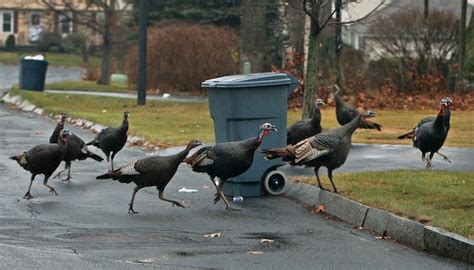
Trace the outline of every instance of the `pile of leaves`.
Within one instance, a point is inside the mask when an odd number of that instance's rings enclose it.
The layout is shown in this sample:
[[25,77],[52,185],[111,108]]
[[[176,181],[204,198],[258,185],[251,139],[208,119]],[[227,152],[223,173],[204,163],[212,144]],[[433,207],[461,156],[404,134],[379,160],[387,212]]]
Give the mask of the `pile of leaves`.
[[[445,97],[451,97],[453,100],[452,110],[472,110],[474,107],[474,90],[461,95],[454,94],[449,91],[435,91],[429,92],[425,91],[401,92],[390,86],[386,86],[379,90],[373,90],[369,92],[359,91],[347,94],[343,93],[342,97],[345,102],[361,109],[391,109],[420,110],[437,108],[441,99]],[[332,87],[328,86],[322,86],[316,97],[323,99],[329,106],[334,106],[335,104],[332,94]],[[302,96],[298,96],[289,100],[289,108],[300,108],[304,105]]]

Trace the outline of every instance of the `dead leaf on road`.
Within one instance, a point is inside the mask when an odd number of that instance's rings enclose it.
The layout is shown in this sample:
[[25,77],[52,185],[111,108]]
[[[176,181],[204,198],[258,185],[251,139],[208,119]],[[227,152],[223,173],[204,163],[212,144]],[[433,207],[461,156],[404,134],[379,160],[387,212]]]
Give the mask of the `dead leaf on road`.
[[379,240],[385,239],[389,239],[392,237],[388,236],[376,236],[375,238]]
[[260,239],[260,243],[273,243],[274,241],[275,240],[269,239]]
[[318,206],[314,208],[313,213],[320,213],[325,211],[325,205],[318,205]]
[[204,235],[204,237],[211,238],[217,238],[221,237],[221,232],[215,232],[217,233],[212,233]]
[[34,131],[34,135],[42,135],[46,133],[43,131]]
[[250,251],[246,253],[249,253],[247,254],[254,255],[259,255],[265,253],[261,251]]

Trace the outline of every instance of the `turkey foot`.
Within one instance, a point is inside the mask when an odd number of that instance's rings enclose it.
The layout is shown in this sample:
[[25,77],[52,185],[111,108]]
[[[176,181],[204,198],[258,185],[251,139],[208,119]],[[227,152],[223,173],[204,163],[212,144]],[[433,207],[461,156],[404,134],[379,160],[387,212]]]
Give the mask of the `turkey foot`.
[[183,208],[185,208],[182,204],[176,201],[172,202],[172,205],[175,206]]
[[233,208],[229,206],[227,206],[226,209],[228,211],[241,211],[241,209]]
[[25,199],[29,200],[33,198],[34,197],[30,194],[29,190],[23,197]]
[[66,182],[72,182],[70,180],[73,178],[69,176],[67,178],[60,180]]
[[133,206],[133,204],[129,204],[129,208],[128,213],[131,214],[137,214],[140,212],[134,211]]
[[451,163],[452,163],[450,159],[445,155],[438,152],[435,152],[442,157],[443,157],[443,160],[448,162]]
[[59,194],[55,191],[55,189],[51,187],[50,187],[49,193],[51,193],[57,195]]

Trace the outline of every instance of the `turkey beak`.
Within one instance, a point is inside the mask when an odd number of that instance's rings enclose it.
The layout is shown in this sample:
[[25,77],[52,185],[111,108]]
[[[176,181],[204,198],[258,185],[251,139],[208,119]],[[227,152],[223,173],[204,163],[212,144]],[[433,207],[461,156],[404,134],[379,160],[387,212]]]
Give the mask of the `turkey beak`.
[[276,133],[278,131],[276,127],[277,126],[272,125],[271,130],[275,131]]

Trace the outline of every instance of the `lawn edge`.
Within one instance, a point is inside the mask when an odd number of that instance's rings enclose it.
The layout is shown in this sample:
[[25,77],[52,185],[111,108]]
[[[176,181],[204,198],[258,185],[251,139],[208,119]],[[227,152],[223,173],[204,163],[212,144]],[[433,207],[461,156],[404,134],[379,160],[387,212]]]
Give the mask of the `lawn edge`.
[[324,209],[323,212],[329,215],[336,217],[357,227],[365,229],[374,234],[380,235],[382,240],[388,237],[406,244],[417,249],[436,254],[441,256],[463,261],[469,264],[474,264],[474,241],[457,234],[446,231],[440,228],[425,225],[416,221],[411,220],[380,209],[371,207],[334,193],[322,190],[318,187],[305,183],[289,180],[285,192],[286,197],[316,209]]
[[[46,112],[43,108],[37,106],[21,96],[13,94],[12,96],[10,92],[8,92],[1,97],[1,100],[8,104],[14,105],[19,109],[25,112],[30,112],[42,116],[53,119],[59,119],[60,115]],[[100,132],[105,126],[98,123],[95,123],[86,119],[75,118],[67,117],[66,121],[72,125],[85,129],[89,129],[96,133]],[[148,141],[144,138],[138,136],[128,135],[127,142],[127,146],[140,146],[155,150],[162,149],[161,145],[154,144]]]

